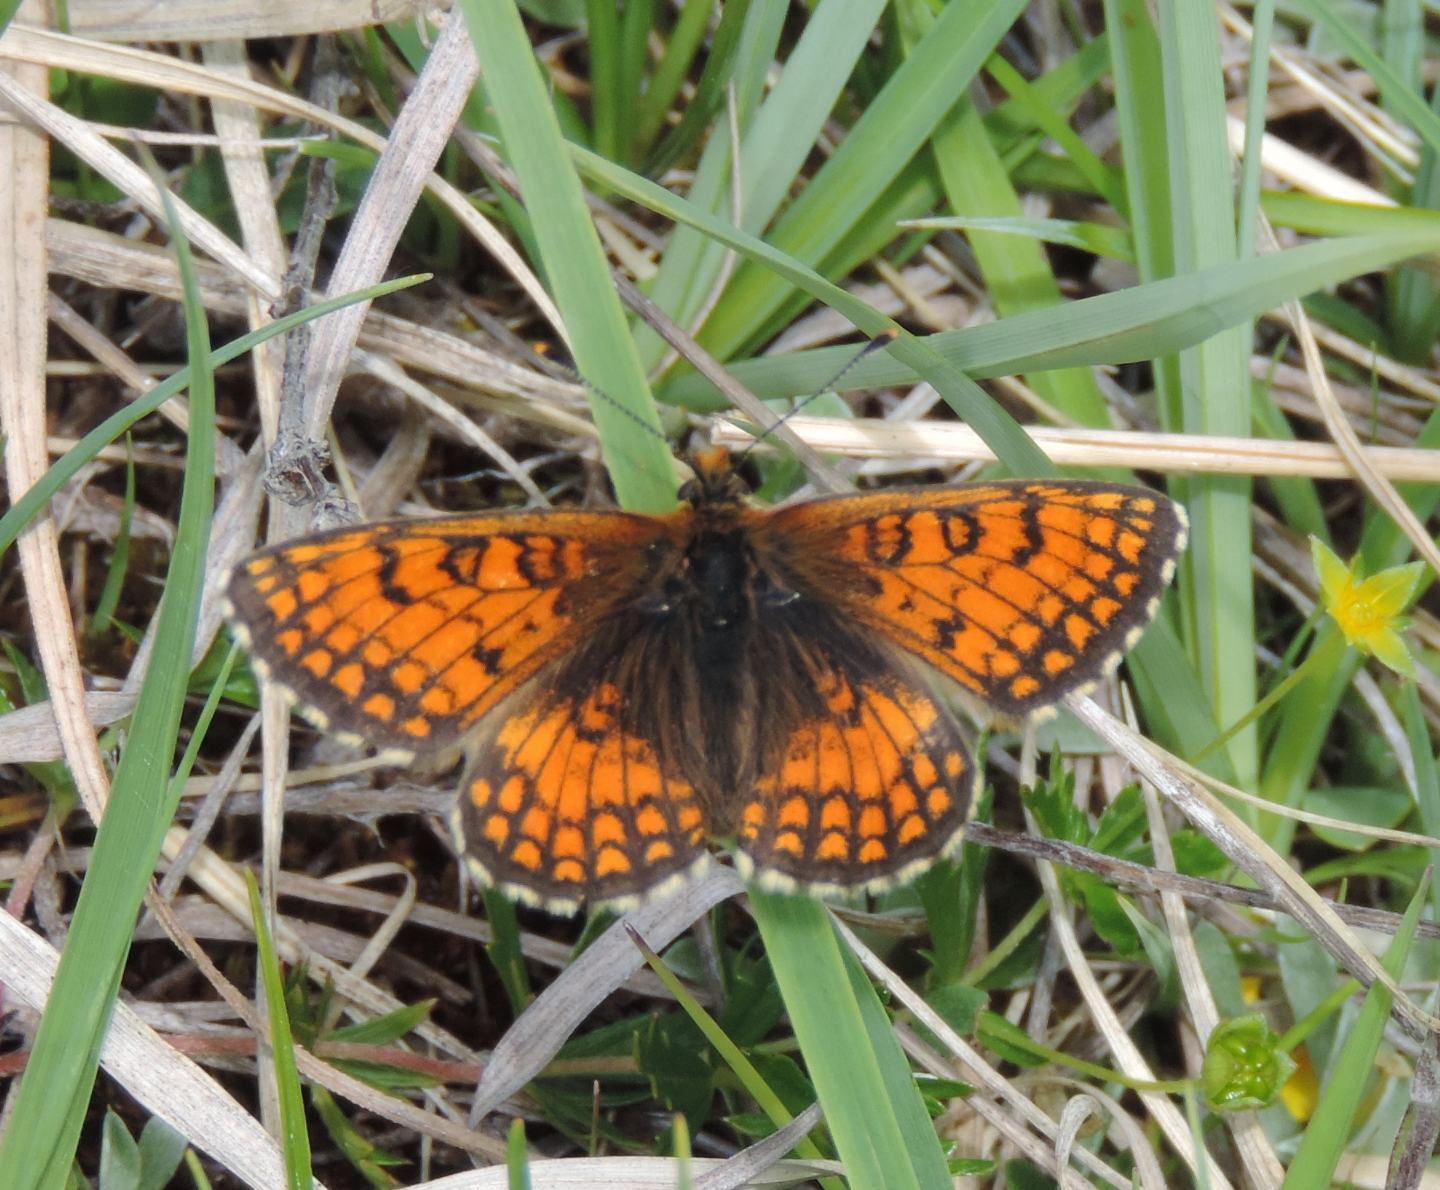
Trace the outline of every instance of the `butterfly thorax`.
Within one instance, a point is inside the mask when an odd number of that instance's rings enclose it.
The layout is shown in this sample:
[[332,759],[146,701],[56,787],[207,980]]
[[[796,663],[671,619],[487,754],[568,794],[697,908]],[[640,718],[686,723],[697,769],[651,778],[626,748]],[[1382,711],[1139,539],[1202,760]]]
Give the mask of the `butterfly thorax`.
[[720,807],[733,802],[732,792],[750,782],[765,746],[765,718],[755,713],[767,705],[761,641],[767,632],[766,617],[796,597],[760,564],[745,524],[745,505],[704,501],[697,506],[683,559],[666,584],[668,608],[656,626],[665,653],[694,659],[683,678],[675,678],[676,723],[685,738],[680,750],[692,757],[691,775],[704,776],[701,798]]

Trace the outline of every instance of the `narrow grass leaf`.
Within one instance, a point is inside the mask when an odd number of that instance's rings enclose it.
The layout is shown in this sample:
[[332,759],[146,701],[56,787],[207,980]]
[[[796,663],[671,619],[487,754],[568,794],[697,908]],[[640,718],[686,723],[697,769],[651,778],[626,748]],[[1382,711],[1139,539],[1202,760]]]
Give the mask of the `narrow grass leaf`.
[[[1402,268],[1386,278],[1389,337],[1397,356],[1409,364],[1424,367],[1430,347],[1440,332],[1440,307],[1434,279],[1420,269]],[[1383,52],[1386,62],[1409,92],[1424,100],[1423,64],[1424,45],[1423,9],[1420,0],[1385,0],[1382,10]],[[1387,191],[1400,201],[1433,208],[1440,204],[1440,155],[1429,144],[1422,144],[1413,184],[1407,188],[1397,179],[1388,179]],[[1382,106],[1398,116],[1391,98],[1382,95]],[[1440,95],[1431,95],[1431,111],[1436,110]]]
[[1028,238],[1043,242],[1072,248],[1123,263],[1134,263],[1135,255],[1131,238],[1124,230],[1100,224],[1053,218],[1035,218],[1020,216],[941,216],[913,221],[909,226],[919,229],[951,229]]
[[[1306,1127],[1282,1185],[1288,1190],[1330,1185],[1340,1158],[1345,1152],[1356,1115],[1369,1088],[1393,1003],[1393,994],[1382,983],[1373,983],[1324,1083],[1315,1110]],[[1398,980],[1404,968],[1422,908],[1430,900],[1429,872],[1409,904],[1381,963],[1386,971]]]
[[128,566],[131,542],[131,529],[135,504],[135,470],[132,444],[127,436],[125,486],[118,528],[103,586],[94,608],[87,632],[92,638],[101,636],[109,630],[115,610],[118,606]]
[[[702,213],[650,181],[618,169],[593,154],[577,152],[580,168],[654,210],[703,229],[720,241],[741,250],[819,298],[851,320],[859,329],[873,337],[894,327],[890,320],[872,307],[766,244]],[[980,388],[927,345],[931,342],[903,333],[887,350],[907,365],[906,375],[925,377],[976,430],[1007,467],[1017,474],[1045,474],[1051,469],[1048,461],[1009,415]],[[787,396],[813,392],[829,381],[854,357],[853,346],[832,351],[833,366],[827,374],[816,376],[806,388],[768,395]],[[714,395],[707,381],[703,390]]]
[[[824,907],[813,899],[764,893],[753,886],[749,891],[751,905],[801,1049],[852,1190],[949,1187],[951,1183],[933,1130],[926,1117],[927,1137],[921,1139],[899,1119],[913,1106],[924,1116],[918,1090],[907,1072],[903,1088],[895,1083],[893,1059],[908,1071],[888,1021],[882,1031],[866,1008]],[[862,974],[860,981],[881,1018],[885,1017]]]
[[[1420,233],[1418,229],[1323,240],[1273,254],[1146,283],[1069,303],[1060,309],[1035,311],[994,322],[926,336],[923,341],[949,364],[976,378],[1079,365],[1109,365],[1148,359],[1201,342],[1224,327],[1240,324],[1291,299],[1428,251],[1440,250],[1439,221]],[[729,369],[757,395],[769,400],[809,392],[839,370],[854,349],[844,346],[734,362]],[[915,374],[892,350],[863,359],[843,380],[846,391],[915,382]],[[692,408],[714,408],[714,394],[700,377],[682,377],[665,388],[666,398]],[[830,302],[853,320],[854,298],[845,306]],[[772,267],[792,267],[770,259]]]
[[531,1185],[524,1122],[521,1118],[515,1118],[512,1123],[507,1135],[506,1165],[508,1190],[531,1190]]
[[935,1127],[926,1108],[915,1075],[897,1039],[893,1024],[860,962],[848,948],[840,948],[840,955],[849,979],[851,991],[865,1027],[868,1046],[876,1061],[885,1090],[885,1101],[898,1127],[917,1181],[923,1187],[948,1187],[953,1185]]
[[609,158],[623,158],[621,124],[625,113],[621,83],[620,15],[616,5],[608,0],[586,0],[586,20],[592,124],[591,141],[596,151]]
[[1122,177],[1085,144],[1084,140],[1070,128],[1062,115],[1042,100],[1035,86],[1027,81],[1007,60],[998,54],[992,56],[986,64],[986,70],[1046,136],[1053,140],[1093,189],[1123,217],[1127,210],[1127,200]]
[[[1400,708],[1415,773],[1415,796],[1421,830],[1433,838],[1440,837],[1440,767],[1427,728],[1418,687],[1415,683],[1402,683],[1398,692]],[[1430,848],[1428,861],[1432,866],[1440,867],[1440,849]],[[1432,886],[1432,902],[1440,916],[1440,890]]]
[[[634,123],[633,148],[638,153],[648,153],[667,118],[682,85],[689,74],[712,15],[712,7],[708,0],[684,0],[662,55],[645,88]],[[706,89],[703,78],[696,88],[696,98],[702,101],[701,114],[708,122],[715,110],[718,91],[712,86]],[[646,172],[656,176],[653,158],[646,164]],[[689,115],[692,104],[687,104],[682,120]],[[707,53],[706,70],[711,65]]]
[[277,1093],[282,1147],[289,1190],[310,1190],[312,1182],[310,1146],[306,1124],[304,1098],[295,1057],[285,993],[284,980],[266,922],[266,914],[253,873],[247,869],[244,873],[257,949],[257,961],[265,997],[271,1040],[269,1059],[272,1065]]
[[[874,28],[885,7],[882,0],[823,0],[810,14],[779,78],[762,98],[761,88],[774,63],[786,5],[753,2],[733,63],[734,119],[740,140],[739,161],[731,161],[730,137],[713,134],[687,193],[694,208],[753,235],[765,228],[790,192],[811,154],[817,139],[843,93],[853,67],[865,52]],[[669,238],[651,292],[652,298],[681,324],[692,326],[712,296],[726,262],[726,251],[715,241],[681,227]],[[647,365],[657,363],[664,351],[656,336],[642,335]]]
[[1268,67],[1275,6],[1274,0],[1258,0],[1252,18],[1252,31],[1246,101],[1246,136],[1239,183],[1238,252],[1241,257],[1253,256],[1256,250],[1261,152],[1266,115],[1265,102],[1269,79]]
[[507,157],[518,177],[549,287],[561,312],[577,367],[593,386],[589,403],[617,496],[623,507],[659,513],[674,508],[676,483],[674,466],[610,272],[590,217],[550,97],[519,14],[514,5],[463,0],[459,7],[467,20],[487,90],[500,127]]
[[[766,237],[777,248],[810,267],[820,263],[917,153],[945,114],[958,102],[983,63],[1024,7],[1020,0],[996,0],[982,7],[946,5],[928,32],[865,109],[833,156],[813,177]],[[774,317],[791,291],[767,271],[742,265],[706,325],[701,342],[724,360],[773,326]]]
[[214,498],[214,393],[208,332],[191,254],[162,185],[184,290],[187,351],[190,362],[190,420],[182,497],[173,552],[156,620],[156,633],[169,646],[156,652],[143,680],[127,740],[114,776],[108,810],[99,829],[54,982],[18,1091],[0,1155],[0,1185],[16,1188],[62,1185],[72,1162],[98,1066],[99,1051],[117,995],[138,908],[174,810],[175,788],[169,783],[195,636]]
[[[777,1130],[789,1123],[794,1117],[746,1055],[729,1037],[719,1023],[696,999],[633,927],[628,932],[651,968],[671,992],[679,1006],[691,1019],[720,1058],[729,1067],[740,1083]],[[803,1157],[820,1159],[824,1156],[811,1140],[803,1139],[795,1145],[795,1152]]]
[[[942,120],[933,137],[935,163],[951,209],[961,213],[1002,216],[1020,222],[1021,203],[982,119],[972,103],[965,102]],[[1036,309],[1061,307],[1062,298],[1042,245],[1027,238],[972,230],[970,241],[998,316],[1003,317]],[[1106,405],[1089,368],[1035,373],[1026,379],[1044,400],[1070,418],[1087,425],[1109,425]]]
[[[1218,18],[1209,0],[1180,0],[1159,9],[1174,216],[1171,226],[1177,270],[1188,273],[1237,262],[1235,197],[1232,189]],[[1191,522],[1190,546],[1181,568],[1181,589],[1188,589],[1186,634],[1210,701],[1221,723],[1237,722],[1255,701],[1253,592],[1249,581],[1251,484],[1244,476],[1196,476],[1182,486]],[[1245,437],[1250,428],[1249,364],[1250,324],[1243,318],[1183,351],[1179,363],[1181,387],[1178,428],[1188,433]],[[1242,784],[1252,785],[1258,768],[1258,739],[1253,729],[1245,729],[1225,745]]]

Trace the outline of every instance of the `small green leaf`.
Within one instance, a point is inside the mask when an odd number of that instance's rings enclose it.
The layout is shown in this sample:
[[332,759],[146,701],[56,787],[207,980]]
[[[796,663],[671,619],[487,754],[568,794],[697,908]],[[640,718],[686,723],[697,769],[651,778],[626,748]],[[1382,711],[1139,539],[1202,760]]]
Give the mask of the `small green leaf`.
[[323,1040],[375,1045],[386,1045],[394,1043],[407,1035],[425,1021],[435,1004],[436,1000],[426,1000],[401,1007],[381,1016],[336,1028],[325,1034]]
[[327,1133],[344,1156],[376,1190],[387,1190],[400,1184],[386,1172],[386,1168],[405,1164],[405,1159],[379,1148],[362,1133],[343,1112],[331,1094],[322,1087],[313,1084],[309,1089],[310,1100]]
[[958,984],[951,984],[931,990],[924,996],[927,1003],[960,1036],[972,1036],[975,1030],[981,1013],[988,1003],[988,994],[978,989]]
[[[1307,812],[1343,820],[1362,826],[1388,829],[1397,827],[1413,809],[1414,803],[1404,788],[1380,786],[1330,786],[1311,790],[1305,796],[1300,806]],[[1377,840],[1373,835],[1341,830],[1313,822],[1309,828],[1318,837],[1335,847],[1348,851],[1365,851],[1375,846]]]
[[1115,890],[1093,874],[1081,872],[1070,872],[1068,881],[1061,882],[1082,901],[1087,916],[1098,934],[1124,958],[1132,959],[1140,953],[1140,939]]
[[106,1190],[139,1190],[142,1171],[142,1160],[139,1148],[120,1117],[112,1110],[107,1109],[102,1128],[102,1143],[99,1172],[101,1185]]
[[142,1190],[164,1190],[171,1182],[188,1148],[188,1142],[185,1136],[157,1116],[147,1122],[142,1131],[139,1142],[139,1148],[142,1166]]
[[669,1109],[702,1122],[713,1097],[714,1072],[705,1038],[698,1027],[684,1014],[653,1015],[636,1038],[635,1056],[640,1070],[649,1078],[654,1096]]
[[1094,849],[1110,856],[1121,856],[1141,839],[1146,829],[1146,814],[1144,800],[1137,785],[1125,788],[1102,813],[1089,844]]

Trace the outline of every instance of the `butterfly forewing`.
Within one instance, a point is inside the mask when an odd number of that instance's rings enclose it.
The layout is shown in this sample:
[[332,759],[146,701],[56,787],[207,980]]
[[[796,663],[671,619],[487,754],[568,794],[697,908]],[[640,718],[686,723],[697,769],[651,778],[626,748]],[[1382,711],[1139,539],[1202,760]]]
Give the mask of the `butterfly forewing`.
[[904,491],[817,500],[778,509],[757,536],[761,551],[803,592],[813,592],[951,677],[983,704],[1010,717],[1031,714],[1090,684],[1113,666],[1153,617],[1185,541],[1184,513],[1172,501],[1147,489],[1097,482],[1056,480],[999,482],[932,491]]
[[389,522],[343,529],[259,551],[235,569],[227,589],[228,613],[259,667],[286,689],[322,726],[331,724],[376,747],[398,751],[438,748],[460,740],[490,709],[617,607],[633,601],[674,546],[670,521],[613,512],[524,513]]

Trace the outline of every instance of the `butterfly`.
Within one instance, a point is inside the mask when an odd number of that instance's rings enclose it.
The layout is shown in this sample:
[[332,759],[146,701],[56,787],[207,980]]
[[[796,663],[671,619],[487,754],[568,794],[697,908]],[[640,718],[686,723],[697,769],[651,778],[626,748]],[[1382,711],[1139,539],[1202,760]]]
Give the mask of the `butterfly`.
[[900,885],[958,846],[978,787],[978,769],[933,674],[1007,720],[1037,715],[1111,671],[1153,617],[1186,540],[1181,507],[1149,489],[1083,480],[1014,480],[825,497],[769,508],[755,507],[726,450],[701,450],[675,510],[659,517],[611,510],[512,511],[387,522],[333,530],[258,551],[237,566],[227,586],[227,616],[256,666],[320,726],[400,756],[466,743],[470,757],[451,820],[459,847],[477,877],[526,902],[568,914],[583,904],[625,906],[689,877],[711,860],[707,839],[733,839],[740,872],[769,888],[831,895]]

